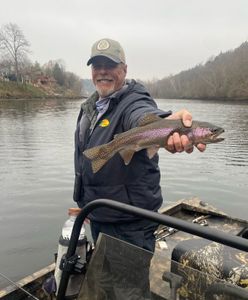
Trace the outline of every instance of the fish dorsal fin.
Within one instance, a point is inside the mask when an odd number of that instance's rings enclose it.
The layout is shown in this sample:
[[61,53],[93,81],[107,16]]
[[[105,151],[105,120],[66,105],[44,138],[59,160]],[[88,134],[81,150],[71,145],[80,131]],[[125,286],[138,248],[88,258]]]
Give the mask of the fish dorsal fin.
[[153,123],[157,121],[160,121],[162,118],[154,114],[148,114],[146,115],[140,119],[138,123],[140,125],[138,126],[143,126]]
[[130,162],[135,152],[134,150],[128,149],[124,149],[119,152],[119,153],[124,161],[125,165],[128,165]]

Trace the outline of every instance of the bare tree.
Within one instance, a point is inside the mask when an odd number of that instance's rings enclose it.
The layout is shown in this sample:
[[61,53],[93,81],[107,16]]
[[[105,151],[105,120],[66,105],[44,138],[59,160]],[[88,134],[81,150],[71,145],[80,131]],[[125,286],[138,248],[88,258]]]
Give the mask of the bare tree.
[[17,81],[19,81],[21,76],[21,70],[26,60],[27,62],[27,55],[30,51],[29,50],[30,44],[25,37],[18,25],[11,23],[9,23],[2,26],[0,30],[0,50],[2,57],[5,61],[10,61],[12,67],[14,71]]

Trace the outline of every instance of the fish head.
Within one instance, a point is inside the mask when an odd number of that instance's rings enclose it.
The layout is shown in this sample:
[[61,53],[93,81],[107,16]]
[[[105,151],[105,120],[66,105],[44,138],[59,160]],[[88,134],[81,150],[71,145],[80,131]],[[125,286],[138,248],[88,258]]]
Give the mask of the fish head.
[[190,139],[195,143],[193,144],[203,143],[205,144],[216,143],[220,142],[224,140],[224,138],[218,136],[224,132],[224,129],[218,126],[205,122],[196,122],[196,124],[193,129],[192,127],[192,132],[188,134],[189,139]]
[[221,137],[218,136],[224,132],[224,129],[220,127],[217,127],[217,126],[213,128],[210,128],[211,134],[209,135],[207,141],[208,139],[209,143],[217,143],[223,141],[224,139],[225,138]]

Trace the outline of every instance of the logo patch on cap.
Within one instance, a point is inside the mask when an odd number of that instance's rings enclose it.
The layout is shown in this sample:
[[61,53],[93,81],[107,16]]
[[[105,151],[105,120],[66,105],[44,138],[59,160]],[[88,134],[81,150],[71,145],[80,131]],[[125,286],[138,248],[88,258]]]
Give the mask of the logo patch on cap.
[[109,48],[110,46],[109,42],[106,40],[101,40],[97,45],[97,50],[105,50]]

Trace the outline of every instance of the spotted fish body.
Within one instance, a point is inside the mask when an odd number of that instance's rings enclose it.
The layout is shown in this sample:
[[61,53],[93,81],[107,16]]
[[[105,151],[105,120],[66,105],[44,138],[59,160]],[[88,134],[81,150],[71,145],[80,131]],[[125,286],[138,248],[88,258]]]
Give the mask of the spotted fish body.
[[153,114],[149,114],[142,119],[138,127],[133,128],[123,133],[114,136],[114,138],[111,142],[95,147],[86,150],[82,153],[91,161],[93,173],[99,171],[108,160],[117,153],[119,153],[127,166],[129,164],[135,152],[137,152],[143,149],[147,149],[147,154],[150,159],[155,155],[160,148],[166,147],[169,136],[176,132],[177,132],[181,135],[187,135],[192,145],[195,145],[201,143],[207,144],[220,142],[224,138],[217,138],[218,135],[225,131],[221,128],[210,123],[197,121],[194,120],[191,127],[185,127],[181,120],[173,120],[160,118],[160,117]]

